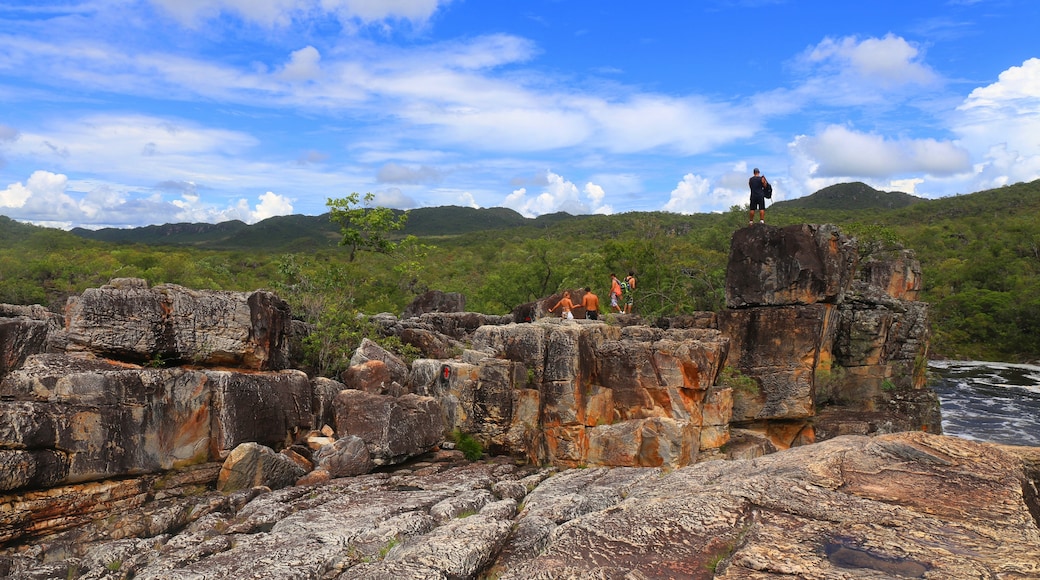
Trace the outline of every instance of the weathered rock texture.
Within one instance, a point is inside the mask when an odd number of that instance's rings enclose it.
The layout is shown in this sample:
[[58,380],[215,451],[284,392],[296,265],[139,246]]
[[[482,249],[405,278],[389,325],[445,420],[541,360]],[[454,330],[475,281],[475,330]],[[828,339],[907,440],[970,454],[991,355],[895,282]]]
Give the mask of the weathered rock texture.
[[887,578],[1040,578],[1040,531],[1037,520],[1036,480],[1026,474],[1037,461],[1035,450],[1015,450],[922,433],[875,436],[846,436],[749,460],[704,462],[677,469],[605,467],[559,471],[516,466],[501,459],[465,464],[437,455],[394,471],[333,480],[317,487],[290,487],[276,492],[256,487],[231,494],[185,493],[177,510],[167,501],[155,501],[117,518],[100,518],[25,550],[0,556],[0,575],[15,580],[46,578],[222,579],[262,577],[273,580],[309,578],[348,579],[423,578],[453,579],[732,578],[878,579]]
[[[994,553],[1037,553],[1023,508],[1037,514],[1037,469],[991,448],[917,434],[871,440],[856,437],[745,462],[713,462],[708,459],[749,458],[842,435],[940,429],[937,400],[923,385],[928,310],[918,301],[920,267],[907,250],[872,251],[860,264],[856,245],[830,226],[761,227],[734,234],[725,312],[671,317],[648,327],[638,316],[617,316],[612,323],[542,317],[553,296],[504,317],[448,311],[447,302],[415,307],[411,317],[372,316],[383,334],[420,348],[426,356],[410,365],[368,340],[356,350],[339,382],[292,369],[291,349],[308,330],[291,322],[286,304],[271,293],[202,292],[122,278],[70,300],[63,319],[38,308],[0,306],[0,545],[11,548],[0,559],[0,576],[16,578],[281,578],[704,577],[710,567],[729,577],[766,577],[788,570],[811,577],[875,577],[869,575],[965,572],[921,537],[926,526],[938,526],[941,545],[969,551],[975,576],[1035,569],[979,554],[999,538],[1007,544]],[[556,468],[587,467],[553,476],[553,470],[517,467],[504,458],[454,468],[461,454],[435,451],[453,430],[476,438],[488,452]],[[981,516],[927,502],[970,492],[982,498]],[[998,516],[1011,523],[1005,531],[975,520]],[[419,455],[438,462],[413,465]]]
[[277,370],[289,367],[289,332],[291,315],[285,302],[269,292],[201,292],[170,284],[148,288],[145,281],[138,279],[116,279],[104,287],[86,290],[83,294],[70,300],[66,307],[67,351],[72,352],[89,352],[102,356],[139,363],[151,362],[200,364],[210,366],[228,366],[264,370]]
[[[416,361],[411,379],[413,391],[439,399],[447,426],[477,435],[490,449],[527,456],[531,461],[565,466],[602,465],[682,466],[696,461],[701,444],[705,400],[714,384],[728,345],[716,330],[666,330],[643,327],[620,328],[599,322],[550,319],[533,323],[481,327],[473,334],[473,350],[490,356],[473,355],[472,362]],[[716,450],[724,441],[713,438]]]
[[874,248],[861,265],[858,245],[832,226],[799,225],[780,228],[762,225],[741,229],[733,235],[726,284],[727,310],[718,314],[718,327],[732,343],[725,363],[754,380],[755,388],[734,390],[733,425],[763,433],[774,447],[785,448],[843,434],[922,430],[941,433],[937,396],[924,386],[928,341],[927,305],[916,301],[921,285],[920,266],[910,250]]

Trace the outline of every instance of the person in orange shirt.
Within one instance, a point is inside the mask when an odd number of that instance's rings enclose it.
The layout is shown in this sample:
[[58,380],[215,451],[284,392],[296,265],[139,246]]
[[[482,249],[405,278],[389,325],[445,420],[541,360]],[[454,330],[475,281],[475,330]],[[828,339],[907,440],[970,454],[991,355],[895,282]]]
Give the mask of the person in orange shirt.
[[620,304],[622,293],[620,282],[615,274],[611,273],[610,305],[613,310],[618,313],[622,312],[622,308]]
[[582,297],[582,301],[581,305],[585,310],[585,318],[591,320],[598,320],[599,300],[598,296],[591,292],[591,287],[585,287],[585,292]]
[[571,311],[575,306],[571,299],[569,291],[565,291],[562,298],[560,300],[556,305],[549,309],[550,312],[554,312],[558,308],[562,307],[561,317],[567,319],[574,319],[573,315]]

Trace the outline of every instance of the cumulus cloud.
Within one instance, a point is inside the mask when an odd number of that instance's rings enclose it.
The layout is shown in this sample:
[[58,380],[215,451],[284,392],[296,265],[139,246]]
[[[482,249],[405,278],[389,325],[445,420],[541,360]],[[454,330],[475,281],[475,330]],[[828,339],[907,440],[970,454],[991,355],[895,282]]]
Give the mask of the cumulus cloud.
[[684,176],[683,178],[671,192],[669,201],[662,208],[667,211],[685,214],[700,213],[710,192],[710,181],[704,178],[690,173]]
[[457,200],[458,205],[465,207],[468,207],[476,209],[481,207],[476,201],[472,193],[468,192],[463,192],[458,195]]
[[900,37],[890,34],[882,38],[861,39],[856,37],[826,38],[818,44],[807,49],[793,61],[794,69],[806,76],[799,85],[792,89],[777,89],[755,99],[756,107],[763,112],[781,113],[794,111],[810,102],[822,103],[833,106],[852,106],[869,105],[889,107],[908,98],[919,96],[921,91],[939,87],[944,79],[924,61],[924,54],[918,46]]
[[293,208],[291,201],[287,198],[268,191],[257,198],[261,201],[257,205],[251,216],[253,222],[260,221],[272,217],[292,214]]
[[374,192],[373,206],[403,209],[413,208],[417,205],[414,199],[403,193],[401,189],[394,187],[382,191]]
[[796,138],[792,145],[795,152],[812,160],[812,174],[821,177],[833,177],[842,176],[853,177],[888,178],[909,173],[923,173],[939,176],[947,176],[971,171],[971,162],[969,152],[956,143],[939,141],[932,139],[888,139],[881,135],[857,132],[842,126],[830,125],[814,136],[801,135]]
[[317,49],[312,46],[308,46],[304,48],[291,53],[289,62],[285,64],[279,75],[284,79],[297,82],[312,80],[318,78],[321,73],[321,69],[320,64],[321,56]]
[[546,182],[541,191],[532,197],[528,195],[526,187],[515,190],[504,199],[502,205],[517,211],[526,217],[535,217],[549,213],[564,212],[574,215],[579,215],[592,213],[607,214],[613,213],[611,206],[604,203],[605,193],[602,187],[590,182],[580,189],[573,183],[550,171],[545,172]]
[[803,56],[806,61],[842,75],[860,79],[869,84],[891,87],[910,84],[925,85],[938,81],[938,75],[929,67],[923,63],[920,49],[915,45],[898,36],[890,34],[882,38],[868,38],[861,40],[855,37],[846,37],[838,39],[826,38],[816,46],[809,49]]
[[1040,59],[1032,58],[1001,73],[995,83],[974,89],[952,115],[953,129],[962,143],[981,160],[976,168],[977,177],[972,186],[981,189],[1022,181],[1031,181],[1040,177],[1040,149],[1037,145],[1040,132]]
[[[73,225],[87,227],[115,227],[138,226],[159,223],[192,222],[205,222],[212,223],[236,219],[251,223],[274,216],[292,214],[293,208],[289,198],[268,192],[258,197],[259,202],[253,209],[244,198],[229,206],[221,207],[206,201],[200,196],[194,183],[169,181],[158,184],[152,194],[129,195],[104,184],[87,190],[80,189],[85,183],[73,185],[66,175],[38,169],[25,182],[12,183],[0,192],[0,209],[11,218],[51,227],[69,228]],[[163,200],[163,191],[175,193],[178,197],[169,201]]]

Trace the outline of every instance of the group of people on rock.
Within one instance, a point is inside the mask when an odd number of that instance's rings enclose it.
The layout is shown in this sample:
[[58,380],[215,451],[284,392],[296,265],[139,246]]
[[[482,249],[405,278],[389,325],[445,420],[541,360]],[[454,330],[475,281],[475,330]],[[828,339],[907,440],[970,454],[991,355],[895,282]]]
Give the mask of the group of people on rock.
[[[629,271],[627,276],[622,283],[615,274],[611,272],[610,306],[613,312],[631,314],[634,298],[634,293],[636,286],[636,279],[633,271]],[[580,304],[574,304],[569,291],[565,291],[562,298],[548,312],[554,312],[561,308],[561,317],[567,319],[574,319],[572,311],[577,308],[584,308],[586,319],[595,320],[599,319],[599,297],[591,292],[591,287],[585,287]],[[754,224],[755,211],[759,211],[759,224],[765,224],[766,189],[769,184],[758,168],[755,168],[749,182],[750,193],[749,226]]]
[[[630,271],[622,283],[615,274],[611,272],[610,306],[613,312],[631,314],[634,301],[634,293],[637,281],[633,271]],[[572,311],[577,308],[584,308],[586,319],[598,320],[600,307],[599,298],[588,286],[584,288],[580,304],[574,304],[569,291],[565,291],[562,297],[556,305],[548,310],[554,313],[557,309],[561,309],[561,317],[567,319],[574,319]]]

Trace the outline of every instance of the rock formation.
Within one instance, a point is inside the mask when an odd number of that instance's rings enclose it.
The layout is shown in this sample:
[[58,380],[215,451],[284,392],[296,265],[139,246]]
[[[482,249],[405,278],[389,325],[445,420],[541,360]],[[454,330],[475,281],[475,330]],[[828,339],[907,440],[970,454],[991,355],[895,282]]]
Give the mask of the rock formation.
[[[0,306],[0,545],[0,576],[15,578],[238,578],[262,571],[270,578],[681,577],[836,577],[997,575],[1026,577],[1036,572],[1039,460],[1028,450],[1007,451],[921,433],[940,433],[937,399],[924,385],[928,308],[918,301],[921,268],[907,250],[872,251],[861,258],[856,243],[828,225],[743,228],[734,235],[726,286],[727,310],[673,317],[647,325],[638,316],[620,315],[611,322],[544,318],[550,296],[504,317],[455,311],[462,297],[432,295],[413,306],[415,317],[372,316],[381,332],[421,349],[425,356],[409,365],[371,340],[361,343],[339,381],[295,371],[291,348],[300,331],[282,300],[270,293],[203,292],[123,278],[70,299],[63,317],[37,307]],[[475,438],[493,457],[469,464],[445,442],[453,432]]]

